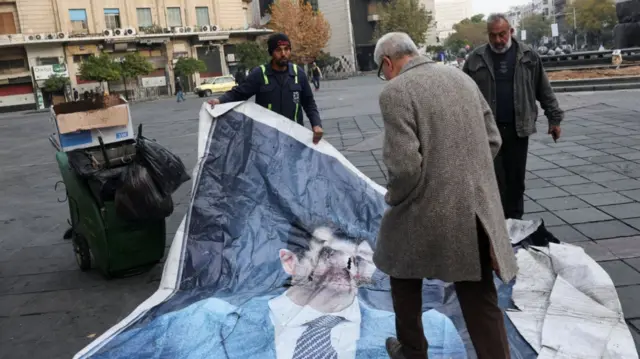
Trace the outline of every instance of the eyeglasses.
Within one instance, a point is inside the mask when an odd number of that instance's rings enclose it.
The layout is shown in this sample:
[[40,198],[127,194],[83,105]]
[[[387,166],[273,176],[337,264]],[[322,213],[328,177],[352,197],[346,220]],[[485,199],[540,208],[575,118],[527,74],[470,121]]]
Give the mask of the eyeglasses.
[[382,71],[382,69],[384,65],[384,58],[381,62],[379,67],[377,77],[384,81],[386,81],[387,80]]

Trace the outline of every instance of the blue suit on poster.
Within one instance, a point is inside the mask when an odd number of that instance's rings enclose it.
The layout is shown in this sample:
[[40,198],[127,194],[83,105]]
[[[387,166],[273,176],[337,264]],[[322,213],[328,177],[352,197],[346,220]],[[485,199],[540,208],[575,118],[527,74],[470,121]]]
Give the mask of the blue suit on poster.
[[[197,359],[205,358],[280,359],[276,357],[275,331],[269,313],[269,303],[274,297],[263,296],[251,299],[240,307],[236,307],[218,298],[209,298],[193,304],[181,310],[160,316],[144,327],[133,328],[115,337],[109,346],[110,350],[96,354],[95,358],[121,359],[139,357],[159,359],[166,358]],[[395,335],[395,315],[390,312],[374,309],[359,301],[361,319],[360,328],[360,337],[356,344],[355,359],[388,358],[383,342],[387,337]],[[454,325],[448,317],[435,310],[430,310],[423,313],[425,334],[429,341],[429,359],[467,359],[466,349]],[[289,340],[289,345],[295,345],[295,341]]]

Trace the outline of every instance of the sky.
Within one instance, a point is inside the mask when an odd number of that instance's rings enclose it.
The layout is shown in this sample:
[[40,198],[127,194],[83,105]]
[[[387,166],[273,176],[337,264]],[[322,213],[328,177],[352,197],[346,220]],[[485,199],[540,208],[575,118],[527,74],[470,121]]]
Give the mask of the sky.
[[524,3],[531,2],[526,0],[473,0],[473,13],[475,14],[482,13],[486,15],[497,12],[505,12],[512,6],[520,5]]

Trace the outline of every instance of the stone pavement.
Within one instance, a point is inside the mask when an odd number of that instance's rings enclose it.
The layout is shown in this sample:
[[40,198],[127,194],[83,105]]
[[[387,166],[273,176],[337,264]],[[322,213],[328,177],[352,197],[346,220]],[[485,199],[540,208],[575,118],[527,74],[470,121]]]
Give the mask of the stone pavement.
[[[77,270],[70,243],[61,238],[67,227],[68,211],[67,203],[58,203],[64,196],[63,190],[54,191],[54,186],[60,179],[52,148],[47,139],[51,127],[46,114],[0,114],[0,191],[2,200],[0,204],[0,359],[29,358],[69,358],[98,335],[120,320],[157,289],[162,269],[160,264],[146,274],[124,279],[105,280],[96,272],[83,273]],[[627,317],[637,338],[640,327],[640,307],[634,304],[640,297],[640,145],[639,92],[624,92],[565,94],[558,95],[562,105],[568,111],[563,138],[556,144],[540,132],[532,142],[528,166],[527,217],[542,217],[557,237],[584,247],[610,274],[615,282]],[[321,91],[316,94],[325,126],[326,138],[367,175],[383,185],[387,182],[380,151],[382,126],[377,99],[382,84],[374,75],[339,81],[323,82]],[[197,119],[201,98],[191,98],[178,105],[171,99],[132,105],[133,122],[144,124],[145,135],[154,138],[180,156],[189,168],[195,165]],[[168,221],[167,247],[188,205],[190,183],[186,183],[174,194],[175,211]],[[544,130],[545,122],[542,118],[540,129]]]

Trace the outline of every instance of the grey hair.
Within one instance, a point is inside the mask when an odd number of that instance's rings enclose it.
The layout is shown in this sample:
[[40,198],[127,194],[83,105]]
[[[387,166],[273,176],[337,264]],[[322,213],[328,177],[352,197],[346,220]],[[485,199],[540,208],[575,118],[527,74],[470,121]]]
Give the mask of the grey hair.
[[488,27],[499,21],[504,20],[511,28],[511,25],[506,15],[502,13],[495,13],[493,14],[492,14],[488,17],[486,22]]
[[409,36],[408,34],[401,32],[391,32],[382,36],[377,42],[374,52],[374,61],[379,66],[382,62],[382,58],[385,56],[395,60],[404,56],[415,56],[419,54],[417,46]]

